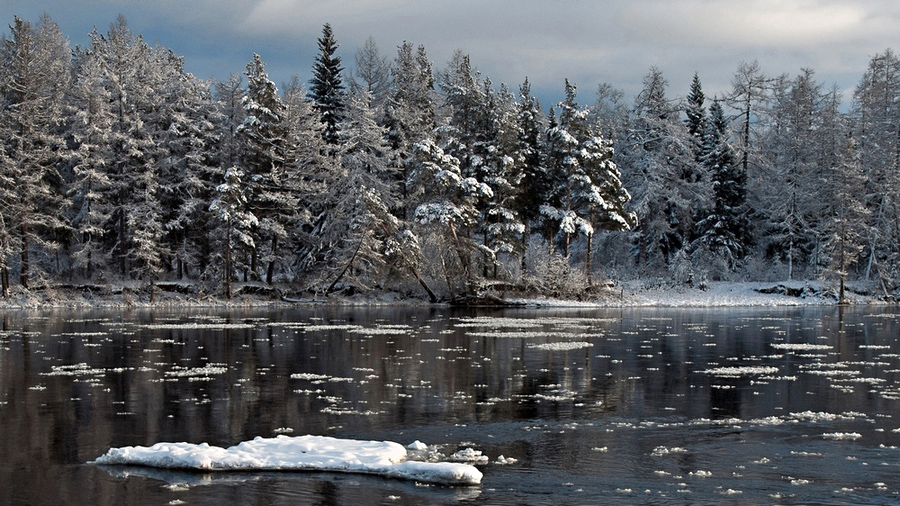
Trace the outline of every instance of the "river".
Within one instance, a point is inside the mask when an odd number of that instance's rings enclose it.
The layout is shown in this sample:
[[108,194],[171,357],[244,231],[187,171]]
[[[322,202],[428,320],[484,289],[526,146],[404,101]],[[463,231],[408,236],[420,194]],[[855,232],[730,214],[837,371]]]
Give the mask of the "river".
[[[375,308],[321,307],[243,310],[20,311],[0,313],[0,504],[195,504],[355,504],[680,504],[684,503],[879,504],[900,502],[900,311],[897,307],[845,308],[601,309],[456,310],[448,308]],[[270,472],[204,473],[91,464],[111,447],[182,441],[223,446],[279,434],[427,443],[431,459],[443,460],[468,447],[487,458],[481,487],[448,487],[351,474]]]

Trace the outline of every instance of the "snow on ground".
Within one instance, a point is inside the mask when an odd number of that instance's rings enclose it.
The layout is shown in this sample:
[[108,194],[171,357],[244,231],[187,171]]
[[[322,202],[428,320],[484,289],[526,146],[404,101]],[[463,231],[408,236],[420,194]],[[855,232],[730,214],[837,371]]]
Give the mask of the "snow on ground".
[[[544,307],[714,307],[737,306],[801,306],[832,305],[838,303],[833,288],[821,282],[808,281],[752,282],[711,282],[702,288],[680,287],[660,279],[617,282],[600,293],[575,300],[556,299],[539,296],[520,296],[499,293],[509,302]],[[112,286],[94,293],[69,289],[54,289],[31,291],[17,288],[9,299],[0,299],[0,308],[42,308],[57,307],[80,308],[161,307],[251,307],[322,304],[362,306],[429,305],[421,298],[405,298],[397,293],[376,291],[350,296],[332,295],[326,298],[308,299],[274,298],[270,295],[243,295],[227,300],[212,296],[199,296],[157,289],[155,301],[150,303],[145,286],[135,282],[126,286],[128,293],[115,292]],[[851,304],[883,303],[879,296],[863,296],[848,291],[846,297]],[[801,292],[801,296],[785,295],[780,293],[764,294],[757,290],[782,287]],[[402,329],[383,329],[381,334],[399,334]],[[309,326],[307,331],[332,329]],[[351,326],[347,326],[347,330],[359,332]],[[210,325],[219,330],[223,325]]]
[[176,443],[158,443],[148,447],[132,447],[112,448],[92,463],[107,465],[138,465],[160,468],[211,471],[325,471],[370,474],[422,482],[455,485],[479,485],[483,474],[471,464],[446,462],[424,462],[407,460],[407,449],[398,443],[385,441],[362,441],[310,435],[294,437],[279,435],[273,438],[258,437],[228,448],[223,448],[206,444]]
[[[837,303],[836,298],[821,294],[827,291],[822,283],[804,282],[710,282],[705,288],[674,287],[663,283],[651,284],[644,281],[634,281],[620,283],[609,291],[610,295],[603,300],[581,301],[574,301],[534,298],[513,299],[517,302],[535,306],[629,307],[715,307],[760,306],[799,306],[832,305]],[[759,293],[759,289],[770,289],[780,285],[800,290],[808,288],[808,295],[798,297],[775,293],[771,294]],[[878,302],[873,298],[847,293],[851,303],[860,304]]]

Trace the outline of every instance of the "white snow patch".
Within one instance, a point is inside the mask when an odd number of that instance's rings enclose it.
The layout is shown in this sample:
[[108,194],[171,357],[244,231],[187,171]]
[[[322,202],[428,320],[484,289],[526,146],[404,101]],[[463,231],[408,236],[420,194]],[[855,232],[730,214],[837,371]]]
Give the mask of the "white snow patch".
[[258,437],[228,448],[223,448],[206,444],[176,443],[158,443],[148,447],[135,446],[112,448],[92,463],[106,465],[140,465],[159,468],[192,469],[208,471],[259,471],[263,470],[324,471],[370,474],[387,477],[453,485],[479,485],[484,475],[470,464],[445,462],[421,462],[407,460],[407,449],[398,443],[386,441],[362,441],[310,435],[293,437],[280,435],[273,438]]

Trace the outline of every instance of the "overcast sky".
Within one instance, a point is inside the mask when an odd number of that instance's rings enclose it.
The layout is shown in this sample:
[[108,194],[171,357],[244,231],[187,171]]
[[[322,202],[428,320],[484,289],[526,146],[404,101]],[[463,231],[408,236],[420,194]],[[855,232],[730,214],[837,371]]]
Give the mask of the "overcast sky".
[[836,83],[845,92],[846,103],[872,56],[889,48],[899,50],[900,2],[889,0],[341,0],[0,0],[0,17],[7,26],[15,15],[33,22],[45,11],[58,23],[74,45],[84,45],[93,26],[104,34],[120,12],[125,16],[132,31],[185,57],[185,68],[200,78],[224,78],[243,71],[255,51],[261,55],[271,79],[280,86],[295,74],[308,81],[323,23],[331,23],[347,70],[352,72],[354,52],[372,35],[384,55],[393,60],[402,41],[424,45],[436,70],[444,68],[456,48],[468,53],[474,66],[495,83],[507,82],[514,91],[527,75],[545,106],[561,99],[564,77],[577,84],[580,104],[593,103],[598,83],[605,82],[625,91],[629,104],[651,66],[657,66],[669,81],[668,96],[686,96],[693,73],[698,71],[707,96],[727,91],[738,63],[758,60],[766,75],[797,74],[801,68],[812,68],[827,88]]

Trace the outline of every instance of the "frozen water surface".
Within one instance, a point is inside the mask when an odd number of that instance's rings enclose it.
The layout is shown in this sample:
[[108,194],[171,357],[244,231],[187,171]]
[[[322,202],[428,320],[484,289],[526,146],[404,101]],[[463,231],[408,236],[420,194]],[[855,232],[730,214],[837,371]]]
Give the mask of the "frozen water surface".
[[564,309],[560,308],[496,311],[396,308],[317,308],[220,312],[172,311],[8,312],[0,332],[0,490],[10,504],[480,504],[780,503],[881,504],[900,502],[900,315],[895,308]]

